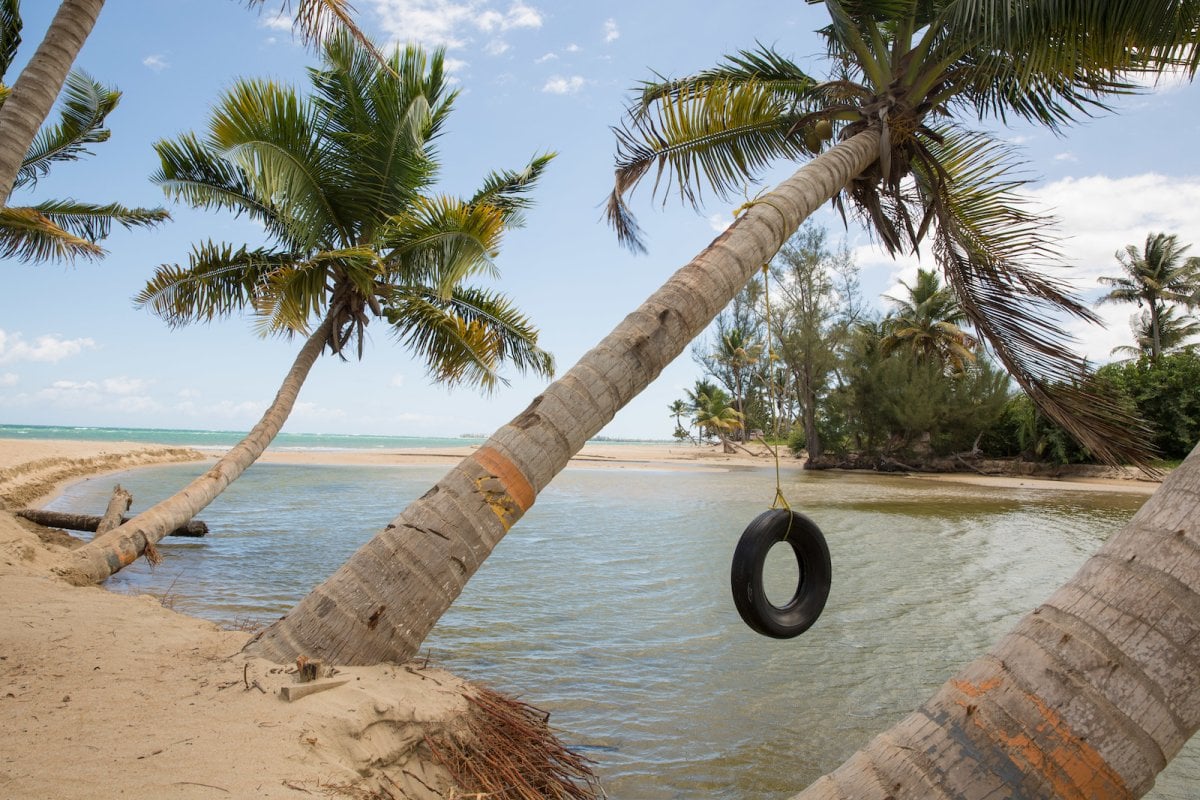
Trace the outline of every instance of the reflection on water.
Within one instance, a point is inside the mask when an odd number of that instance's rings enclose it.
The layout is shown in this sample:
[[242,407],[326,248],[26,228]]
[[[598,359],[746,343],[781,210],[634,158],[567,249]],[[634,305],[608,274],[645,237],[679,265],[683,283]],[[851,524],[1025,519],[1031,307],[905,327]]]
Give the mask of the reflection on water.
[[[1066,579],[1143,502],[1142,496],[984,488],[884,476],[791,473],[783,488],[791,505],[812,517],[827,535],[834,567],[834,585],[821,621],[797,640],[777,641],[755,635],[740,622],[729,595],[729,560],[738,535],[775,495],[773,470],[714,473],[571,469],[559,476],[492,555],[426,643],[434,658],[462,676],[484,681],[552,712],[554,725],[596,762],[609,796],[622,800],[669,798],[783,798],[799,790],[912,709]],[[205,541],[168,540],[160,546],[167,560],[155,572],[141,564],[119,574],[109,584],[120,591],[172,592],[179,610],[223,621],[272,618],[282,613],[441,475],[444,468],[255,466],[200,516],[214,529]],[[135,510],[171,493],[200,468],[182,464],[117,476],[135,495]],[[1170,766],[1150,798],[1177,800],[1194,797],[1200,781],[1200,747],[1194,742]],[[114,482],[111,476],[76,486],[56,506],[99,513]]]

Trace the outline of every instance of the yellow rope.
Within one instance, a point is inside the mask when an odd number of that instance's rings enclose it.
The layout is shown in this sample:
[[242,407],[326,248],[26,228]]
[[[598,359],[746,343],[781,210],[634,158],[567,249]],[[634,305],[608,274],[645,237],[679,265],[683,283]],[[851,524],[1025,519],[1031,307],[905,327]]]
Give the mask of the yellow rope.
[[776,482],[775,491],[775,498],[771,506],[772,510],[781,507],[791,512],[790,505],[783,494],[781,480],[781,470],[778,441],[780,437],[778,408],[776,396],[773,364],[774,358],[772,347],[771,308],[769,286],[769,265],[765,263],[761,267],[764,280],[764,300],[767,336],[767,380],[773,420],[773,431],[776,444],[767,446],[774,456]]

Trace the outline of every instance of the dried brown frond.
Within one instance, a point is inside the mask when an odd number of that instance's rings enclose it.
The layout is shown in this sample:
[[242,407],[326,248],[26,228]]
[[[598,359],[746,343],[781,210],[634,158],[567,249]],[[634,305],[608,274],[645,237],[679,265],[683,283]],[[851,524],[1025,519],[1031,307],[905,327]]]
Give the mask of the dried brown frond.
[[477,685],[471,694],[466,695],[469,705],[466,721],[467,733],[459,738],[446,735],[426,737],[425,741],[436,760],[446,769],[456,784],[456,797],[486,797],[490,800],[590,800],[604,797],[589,761],[561,744],[548,723],[549,714],[534,707]]

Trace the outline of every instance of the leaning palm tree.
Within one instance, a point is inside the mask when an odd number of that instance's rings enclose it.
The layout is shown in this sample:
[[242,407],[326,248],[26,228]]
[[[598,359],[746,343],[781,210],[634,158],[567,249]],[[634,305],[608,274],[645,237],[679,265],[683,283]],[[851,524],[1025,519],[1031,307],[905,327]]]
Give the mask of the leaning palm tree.
[[[62,89],[75,59],[92,30],[105,0],[61,0],[45,36],[12,88],[3,87],[3,94],[11,99],[0,112],[0,206],[6,205],[21,167],[21,160],[32,144],[38,130],[48,117],[55,101]],[[308,41],[320,40],[335,30],[348,30],[362,41],[366,40],[354,23],[347,0],[297,0],[294,19],[303,38]],[[0,0],[0,50],[10,61],[20,43],[20,0]],[[245,0],[249,7],[262,6],[267,0]],[[283,0],[282,7],[291,10],[291,0]]]
[[153,178],[169,195],[197,207],[234,211],[261,223],[272,243],[262,248],[205,242],[195,246],[186,265],[161,265],[136,300],[175,326],[251,311],[261,333],[307,337],[278,397],[253,432],[189,487],[77,552],[66,567],[76,579],[101,580],[209,503],[261,454],[283,425],[305,377],[321,351],[362,356],[366,325],[374,319],[385,321],[394,337],[425,362],[433,379],[447,385],[468,384],[492,390],[505,381],[498,368],[506,364],[541,375],[552,374],[552,358],[537,346],[537,332],[503,295],[463,284],[479,272],[496,275],[492,261],[505,231],[519,225],[530,191],[552,156],[537,156],[524,170],[491,174],[474,196],[466,200],[431,194],[439,168],[435,145],[458,93],[448,91],[440,50],[429,57],[416,47],[396,52],[384,63],[348,36],[336,36],[326,43],[322,68],[309,70],[314,92],[308,98],[270,81],[239,81],[214,108],[206,137],[189,134],[156,145],[163,167]]
[[[636,172],[622,171],[612,207],[624,231],[632,230],[623,195],[663,156],[664,177],[674,162],[683,177],[726,171],[741,186],[737,164],[760,165],[779,154],[812,156],[823,118],[836,118],[843,135],[770,193],[758,198],[723,234],[675,275],[515,418],[351,558],[349,562],[249,645],[252,652],[286,661],[301,653],[353,664],[411,657],[478,564],[570,458],[700,333],[811,213],[849,186],[868,203],[873,192],[891,206],[916,192],[904,171],[917,168],[948,228],[937,228],[936,250],[956,268],[953,281],[970,287],[1015,284],[1033,292],[1033,305],[1014,308],[988,294],[958,293],[973,322],[985,311],[1013,313],[984,319],[988,330],[999,329],[1008,362],[1043,356],[1046,303],[1057,309],[1058,287],[1013,258],[1027,235],[1041,233],[1040,222],[1000,201],[1014,200],[1011,182],[981,193],[965,191],[986,182],[1004,148],[956,127],[941,133],[914,123],[957,111],[1014,114],[1060,128],[1076,112],[1100,107],[1106,92],[1135,91],[1123,74],[1162,71],[1200,55],[1191,38],[1199,12],[1185,0],[1068,5],[1049,2],[828,2],[832,24],[824,31],[834,56],[850,70],[845,79],[821,85],[778,56],[748,55],[691,81],[671,82],[645,108],[680,109],[676,101],[713,86],[712,101],[690,117],[699,127],[721,94],[733,110],[761,109],[760,125],[727,131],[720,113],[709,128],[712,143],[727,142],[725,151],[687,151],[663,135]],[[395,553],[404,553],[412,580],[388,580],[394,589],[381,613],[363,584]],[[844,103],[781,121],[780,110],[814,92],[820,97],[848,95]],[[474,497],[470,514],[444,507],[448,497]],[[967,179],[965,188],[937,178],[946,168]],[[761,139],[738,139],[750,127],[765,132]],[[688,196],[694,185],[685,179],[678,186]],[[1069,365],[1070,384],[1076,382],[1077,363]],[[951,234],[976,235],[966,244]],[[1043,236],[1028,246],[1041,253]],[[1120,456],[1111,445],[1097,451]],[[1041,395],[1047,380],[1032,383]],[[463,567],[459,552],[472,554]]]
[[[127,208],[117,203],[98,204],[67,200],[48,200],[29,207],[0,206],[0,257],[13,258],[28,262],[70,261],[78,257],[97,258],[105,253],[99,242],[108,236],[114,224],[130,229],[152,226],[169,218],[164,209]],[[122,93],[99,83],[81,71],[67,73],[62,90],[60,119],[54,124],[41,126],[18,161],[12,189],[31,188],[55,166],[76,160],[89,153],[88,146],[107,141],[111,133],[105,126],[106,117],[117,107]],[[2,82],[16,56],[23,24],[17,0],[0,0],[0,117],[12,91]]]
[[911,286],[901,281],[908,294],[907,298],[887,297],[893,303],[893,311],[883,320],[885,335],[881,343],[885,354],[904,348],[927,360],[937,360],[949,374],[961,374],[975,359],[975,351],[979,343],[959,326],[967,317],[954,295],[941,286],[939,275],[931,270],[919,269],[915,283]]
[[694,421],[701,430],[717,437],[721,444],[724,452],[729,453],[736,452],[729,439],[732,434],[742,429],[744,416],[731,402],[730,398],[722,389],[714,388],[707,392],[701,392],[696,396]]
[[[128,230],[153,226],[170,218],[164,209],[129,208],[117,203],[88,203],[69,200],[44,200],[32,206],[0,206],[0,257],[17,259],[26,262],[71,261],[77,258],[98,258],[106,254],[100,243],[116,224]],[[63,94],[61,115],[57,124],[44,126],[21,161],[14,188],[32,187],[56,165],[76,160],[87,154],[89,145],[106,141],[111,133],[105,126],[105,118],[118,104],[121,92],[103,86],[82,72],[74,71],[68,75]],[[7,68],[9,53],[0,51],[0,79]],[[5,100],[0,91],[0,105]]]
[[[893,174],[891,165],[924,158],[909,139],[913,117],[935,109],[1015,113],[1058,123],[1114,85],[1124,70],[1166,68],[1179,60],[1178,41],[1191,42],[1185,56],[1196,58],[1197,9],[1188,2],[1156,2],[880,2],[830,2],[833,41],[847,41],[844,63],[862,62],[883,97],[863,104],[858,128],[749,207],[728,230],[679,271],[519,414],[368,542],[285,616],[248,642],[245,652],[285,663],[303,655],[346,665],[410,659],[480,564],[576,451],[688,346],[811,213],[861,175],[855,190],[864,192]],[[840,797],[1055,796],[1122,797],[1144,793],[1158,770],[1200,726],[1200,662],[1194,609],[1200,607],[1200,520],[1193,507],[1200,490],[1199,450],[1178,468],[1127,529],[1014,635],[959,676],[901,727],[874,742],[836,777],[821,780],[813,791]],[[1051,291],[1035,273],[986,259],[985,239],[965,251],[939,235],[945,257],[962,259],[966,277],[978,282],[1015,280],[1029,289]],[[996,194],[964,199],[943,186],[942,205],[958,197],[962,224],[979,229]],[[1041,306],[1019,311],[1005,327],[1027,349],[1041,341],[1020,339],[1020,328]],[[1010,235],[1018,240],[1027,226],[1015,226]]]
[[1174,305],[1182,305],[1190,309],[1200,305],[1200,257],[1184,258],[1189,246],[1180,244],[1177,235],[1148,234],[1143,251],[1139,251],[1135,245],[1128,245],[1115,255],[1126,274],[1116,277],[1100,277],[1100,283],[1113,287],[1098,303],[1128,302],[1147,307],[1150,358],[1155,361],[1164,350],[1162,316]]
[[652,172],[655,190],[675,191],[698,208],[706,188],[725,198],[735,196],[767,166],[779,160],[803,160],[823,151],[831,138],[857,143],[855,164],[834,189],[835,204],[865,221],[890,253],[914,251],[927,240],[968,321],[1035,403],[1104,460],[1146,463],[1145,444],[1117,401],[1088,395],[1075,380],[1081,359],[1070,351],[1063,315],[1099,321],[1062,281],[1044,274],[1059,258],[1045,220],[1026,211],[1018,193],[1025,182],[1014,177],[1015,151],[996,137],[968,128],[956,115],[1023,119],[1059,130],[1074,117],[1104,108],[1105,95],[1136,91],[1126,76],[1196,58],[1189,16],[1197,13],[1189,1],[1142,4],[967,1],[827,0],[832,23],[822,31],[837,69],[824,80],[816,79],[770,48],[744,51],[716,67],[680,79],[646,82],[618,136],[617,171],[607,213],[623,243],[644,250],[640,229],[625,198]]

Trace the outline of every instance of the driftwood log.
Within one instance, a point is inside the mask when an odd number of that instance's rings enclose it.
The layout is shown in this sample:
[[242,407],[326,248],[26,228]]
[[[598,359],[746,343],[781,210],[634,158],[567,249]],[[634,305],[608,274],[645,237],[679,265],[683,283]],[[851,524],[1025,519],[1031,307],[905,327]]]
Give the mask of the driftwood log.
[[[40,525],[71,530],[96,532],[103,517],[92,515],[61,512],[36,509],[23,509],[16,512],[16,515]],[[167,534],[171,536],[202,537],[208,533],[208,526],[204,521],[192,520]],[[129,517],[122,516],[121,523],[128,521]]]
[[124,513],[130,509],[133,498],[131,493],[118,484],[116,484],[106,510],[98,522],[95,531],[98,536],[119,526],[122,522]]

